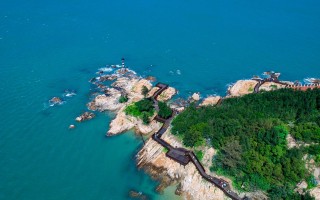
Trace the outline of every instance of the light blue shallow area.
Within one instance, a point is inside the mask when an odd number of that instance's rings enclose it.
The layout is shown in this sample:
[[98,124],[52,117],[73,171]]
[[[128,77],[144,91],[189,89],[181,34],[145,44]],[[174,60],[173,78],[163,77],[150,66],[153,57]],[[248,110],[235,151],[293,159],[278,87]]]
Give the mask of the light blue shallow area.
[[[189,0],[158,1],[154,0],[120,1],[87,1],[81,0],[57,1],[16,1],[2,0],[0,8],[0,158],[0,199],[116,199],[129,199],[128,192],[132,189],[143,192],[153,199],[166,199],[170,197],[154,193],[156,185],[146,174],[136,169],[134,156],[142,145],[141,141],[131,133],[109,138],[105,137],[112,114],[108,113],[100,113],[94,120],[77,125],[75,130],[68,130],[69,124],[74,123],[74,118],[86,109],[91,87],[88,81],[93,75],[97,68],[110,64],[119,63],[121,56],[126,57],[126,64],[141,74],[157,76],[158,80],[172,85],[179,90],[181,96],[188,96],[191,92],[200,91],[203,96],[210,94],[224,95],[228,84],[242,78],[248,78],[267,70],[281,71],[283,79],[298,80],[308,77],[320,77],[320,2],[313,0],[256,1],[252,0],[243,1],[235,0],[226,1],[210,0],[193,1]],[[77,96],[67,99],[66,104],[56,107],[48,107],[47,101],[54,96],[61,96],[65,89],[77,90]]]

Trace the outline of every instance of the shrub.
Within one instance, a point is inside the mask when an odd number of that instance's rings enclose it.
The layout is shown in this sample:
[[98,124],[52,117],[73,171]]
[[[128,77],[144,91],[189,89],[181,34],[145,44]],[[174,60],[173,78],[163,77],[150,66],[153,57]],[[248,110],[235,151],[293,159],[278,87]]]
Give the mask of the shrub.
[[141,94],[145,96],[148,94],[149,90],[146,86],[143,86],[141,90]]
[[142,100],[134,103],[126,107],[125,112],[128,115],[141,118],[143,120],[144,124],[148,124],[149,123],[149,119],[154,113],[153,102],[149,99],[144,99]]
[[128,101],[128,100],[127,96],[121,96],[119,99],[119,103],[124,103]]

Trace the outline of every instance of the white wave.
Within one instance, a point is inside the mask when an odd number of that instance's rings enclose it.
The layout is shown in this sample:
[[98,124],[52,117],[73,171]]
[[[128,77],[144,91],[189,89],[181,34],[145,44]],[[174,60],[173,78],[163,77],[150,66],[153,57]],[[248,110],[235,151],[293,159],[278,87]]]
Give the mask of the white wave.
[[111,72],[114,70],[110,67],[105,67],[97,69],[100,71],[107,72]]
[[181,71],[180,70],[176,70],[177,75],[181,75]]
[[306,78],[305,77],[304,82],[309,83],[319,83],[320,81],[320,79],[316,78]]

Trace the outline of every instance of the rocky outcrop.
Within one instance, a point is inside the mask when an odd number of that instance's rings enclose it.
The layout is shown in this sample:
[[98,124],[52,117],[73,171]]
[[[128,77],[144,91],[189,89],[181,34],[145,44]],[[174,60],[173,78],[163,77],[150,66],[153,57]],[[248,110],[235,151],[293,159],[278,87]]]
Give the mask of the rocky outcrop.
[[198,93],[193,93],[191,97],[192,101],[199,101],[200,99],[200,94]]
[[[220,200],[226,198],[223,192],[210,183],[204,180],[198,172],[194,165],[190,162],[187,166],[183,166],[176,162],[166,157],[164,148],[159,144],[150,138],[146,143],[144,147],[140,150],[137,156],[137,163],[138,167],[144,169],[155,179],[159,180],[161,183],[159,188],[162,189],[166,186],[175,183],[179,183],[176,193],[182,195],[185,199],[204,200],[202,199],[211,200]],[[163,139],[168,142],[174,146],[183,146],[170,135],[163,135]]]
[[171,87],[169,87],[161,93],[158,97],[158,99],[157,97],[158,101],[166,101],[171,99],[176,93],[177,92],[175,88]]
[[215,105],[220,101],[221,97],[219,96],[210,96],[206,98],[205,98],[200,105],[200,106],[204,106]]
[[288,134],[286,138],[287,142],[287,147],[290,149],[295,147],[299,147],[299,146],[296,141],[292,136],[291,134]]
[[80,115],[80,116],[75,119],[76,121],[80,122],[88,120],[90,120],[95,117],[94,113],[88,112],[84,112],[84,113]]
[[96,96],[94,100],[87,105],[90,110],[107,111],[105,110],[114,111],[120,109],[123,105],[122,106],[119,102],[119,99],[121,95],[121,92],[113,88],[110,88],[108,91],[111,93],[107,95],[100,95]]
[[75,125],[71,124],[70,126],[69,124],[69,129],[74,129],[75,127]]
[[234,85],[230,87],[228,91],[230,96],[232,97],[241,96],[246,94],[253,93],[254,89],[254,88],[258,82],[254,80],[238,80]]
[[123,107],[118,113],[115,119],[112,120],[109,126],[110,127],[108,132],[107,133],[108,136],[115,135],[131,129],[135,126],[137,119],[137,118],[130,116],[126,115],[124,111],[125,107]]
[[54,97],[50,99],[49,102],[49,103],[53,105],[62,104],[62,100],[58,97]]
[[314,198],[315,196],[315,200],[320,200],[320,186],[318,185],[317,187],[311,190],[310,189],[310,193]]
[[110,123],[110,127],[108,132],[107,133],[108,136],[110,136],[122,133],[129,130],[134,129],[136,133],[137,132],[143,134],[148,134],[153,133],[161,128],[161,124],[153,120],[147,125],[144,124],[141,119],[128,115],[124,112],[125,107],[123,107],[117,114],[116,118]]

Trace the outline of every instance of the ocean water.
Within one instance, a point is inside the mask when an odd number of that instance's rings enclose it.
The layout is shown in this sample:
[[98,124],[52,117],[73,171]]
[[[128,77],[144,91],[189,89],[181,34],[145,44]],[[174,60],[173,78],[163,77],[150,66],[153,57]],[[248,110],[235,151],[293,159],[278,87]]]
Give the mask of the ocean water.
[[[162,195],[155,192],[156,183],[142,171],[138,171],[135,166],[135,155],[142,145],[142,141],[131,132],[115,137],[104,137],[113,113],[97,113],[97,117],[90,121],[76,125],[76,130],[67,130],[70,124],[75,123],[74,118],[86,109],[91,87],[88,81],[97,69],[106,65],[119,63],[121,57],[126,57],[126,64],[142,75],[154,75],[160,81],[168,83],[177,88],[180,96],[188,96],[192,92],[199,91],[204,96],[210,94],[224,95],[228,84],[242,78],[249,78],[253,75],[269,70],[281,71],[283,79],[298,80],[308,77],[320,77],[320,2],[315,0],[247,1],[232,0],[172,1],[141,0],[133,1],[89,1],[79,0],[33,1],[2,0],[0,8],[0,147],[0,199],[53,199],[129,199],[128,192],[132,189],[142,192],[152,199],[173,199],[172,189]],[[49,107],[48,100],[54,96],[62,96],[66,89],[75,90],[77,95],[69,98],[65,98],[66,102],[61,106]]]

